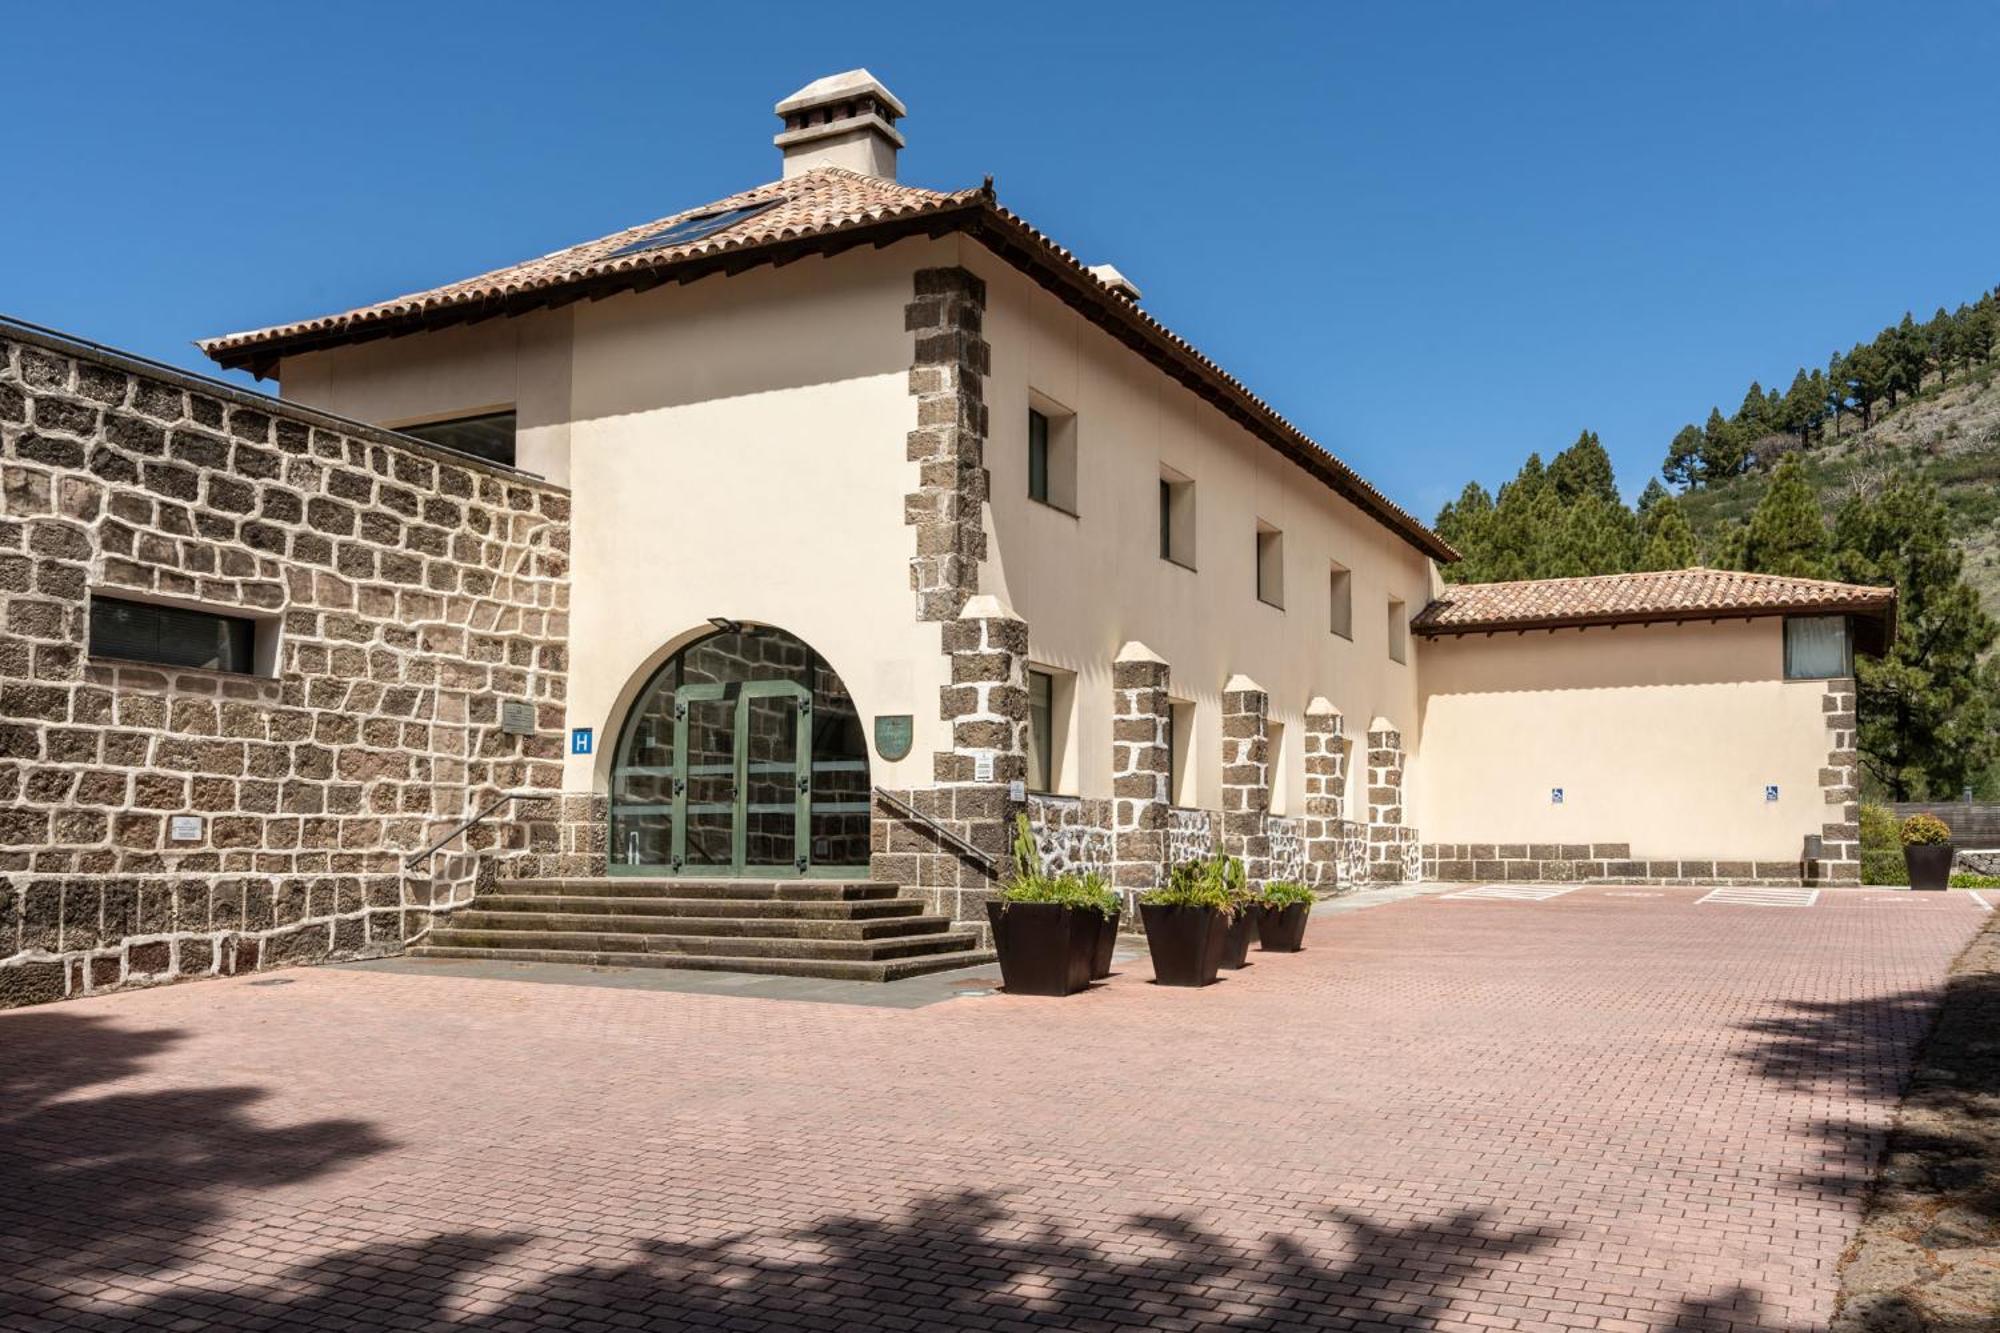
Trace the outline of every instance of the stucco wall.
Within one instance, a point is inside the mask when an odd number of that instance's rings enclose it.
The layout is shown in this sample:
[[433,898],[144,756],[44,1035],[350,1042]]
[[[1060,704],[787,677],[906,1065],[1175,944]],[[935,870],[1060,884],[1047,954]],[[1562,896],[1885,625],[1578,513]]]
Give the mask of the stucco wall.
[[[1112,756],[1111,661],[1125,642],[1139,639],[1170,664],[1172,697],[1196,704],[1194,803],[1211,808],[1221,804],[1221,693],[1231,675],[1245,674],[1268,691],[1271,721],[1284,727],[1272,783],[1282,813],[1299,814],[1304,781],[1304,711],[1314,695],[1324,696],[1344,713],[1346,736],[1359,745],[1373,717],[1388,717],[1416,751],[1420,646],[1412,641],[1407,665],[1390,660],[1387,643],[1388,598],[1400,597],[1413,617],[1429,599],[1433,578],[1428,558],[973,242],[952,240],[958,261],[988,281],[986,336],[992,347],[992,372],[985,386],[993,538],[980,589],[1000,595],[1030,626],[1032,664],[1076,674],[1069,764],[1056,780],[1059,790],[1088,797],[1109,794]],[[1076,414],[1077,499],[1075,517],[1027,497],[1027,419],[1033,394]],[[1159,555],[1158,486],[1163,463],[1196,483],[1195,569],[1183,568]],[[1283,531],[1285,606],[1273,608],[1256,596],[1255,535],[1259,519]],[[1352,571],[1353,639],[1330,632],[1330,571],[1335,560]],[[1350,805],[1359,808],[1359,765],[1349,769]]]
[[[1820,785],[1829,754],[1827,682],[1782,679],[1782,619],[1768,619],[1438,638],[1425,644],[1422,716],[1425,781],[1415,793],[1416,822],[1427,844],[1626,844],[1634,860],[1689,859],[1796,862],[1805,838],[1839,816]],[[1777,801],[1765,800],[1769,783],[1780,788]]]

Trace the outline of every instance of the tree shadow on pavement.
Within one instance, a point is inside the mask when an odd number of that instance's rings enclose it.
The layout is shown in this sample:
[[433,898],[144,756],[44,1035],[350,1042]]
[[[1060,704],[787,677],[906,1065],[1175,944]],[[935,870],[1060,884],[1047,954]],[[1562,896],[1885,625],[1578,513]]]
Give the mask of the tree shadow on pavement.
[[224,1210],[226,1193],[302,1180],[388,1145],[362,1123],[333,1119],[281,1126],[260,1125],[248,1113],[264,1094],[247,1086],[144,1089],[105,1086],[143,1073],[150,1060],[183,1038],[173,1030],[131,1031],[94,1016],[38,1012],[9,1015],[0,1029],[0,1278],[0,1314],[5,1314],[25,1283],[77,1292],[110,1278],[160,1272],[181,1265]]
[[1825,1147],[1826,1170],[1803,1183],[1807,1188],[1855,1193],[1872,1175],[1863,1219],[1841,1268],[1841,1308],[1832,1325],[1836,1333],[2000,1330],[2000,930],[1990,924],[1956,963],[1943,992],[1916,991],[1839,1003],[1798,1004],[1791,1015],[1750,1025],[1765,1041],[1745,1057],[1760,1074],[1791,1087],[1864,1097],[1883,1109],[1899,1104],[1894,1125],[1829,1117],[1813,1127]]
[[181,1290],[98,1325],[103,1328],[232,1327],[450,1328],[465,1333],[542,1330],[725,1328],[1199,1328],[1228,1330],[1433,1329],[1449,1318],[1466,1279],[1547,1244],[1553,1235],[1495,1230],[1476,1212],[1396,1228],[1344,1215],[1348,1235],[1337,1261],[1283,1235],[1248,1243],[1211,1233],[1183,1217],[1145,1217],[1088,1236],[1016,1215],[992,1194],[971,1191],[921,1200],[896,1221],[843,1215],[791,1233],[745,1233],[701,1245],[642,1241],[624,1261],[564,1266],[501,1288],[478,1282],[482,1270],[505,1251],[519,1248],[501,1266],[513,1277],[533,1268],[533,1237],[458,1235],[403,1248],[368,1246],[292,1271],[263,1290]]

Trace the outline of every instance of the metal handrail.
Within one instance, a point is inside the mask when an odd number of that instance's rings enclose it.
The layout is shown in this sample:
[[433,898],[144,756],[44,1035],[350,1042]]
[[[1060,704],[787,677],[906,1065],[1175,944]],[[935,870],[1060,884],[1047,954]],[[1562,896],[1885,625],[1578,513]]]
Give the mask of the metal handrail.
[[1000,869],[997,859],[891,792],[877,785],[872,789],[874,797],[903,817],[924,827],[942,843],[964,858],[973,862],[986,872],[991,879],[1000,879]]
[[406,870],[414,870],[418,864],[478,824],[509,801],[539,799],[552,799],[553,793],[536,791],[518,790],[505,792],[492,803],[465,820],[433,844],[407,858],[404,863]]

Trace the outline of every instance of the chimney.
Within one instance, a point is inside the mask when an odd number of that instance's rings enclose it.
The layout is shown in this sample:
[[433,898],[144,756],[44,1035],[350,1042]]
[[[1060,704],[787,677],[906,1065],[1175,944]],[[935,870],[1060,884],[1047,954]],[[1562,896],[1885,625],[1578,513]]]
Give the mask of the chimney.
[[865,68],[819,78],[777,104],[774,109],[786,126],[772,141],[782,150],[785,180],[821,167],[838,167],[893,181],[897,174],[897,153],[905,141],[894,125],[907,112],[904,104]]
[[1136,305],[1142,298],[1142,291],[1114,266],[1109,264],[1100,264],[1089,267],[1087,271],[1107,287],[1115,294]]

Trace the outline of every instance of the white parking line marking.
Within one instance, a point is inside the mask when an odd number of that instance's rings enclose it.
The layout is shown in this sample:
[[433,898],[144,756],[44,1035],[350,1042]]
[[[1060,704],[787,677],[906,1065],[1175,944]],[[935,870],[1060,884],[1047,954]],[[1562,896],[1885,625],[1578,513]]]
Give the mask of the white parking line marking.
[[1990,912],[1995,910],[1994,906],[1990,903],[1978,892],[1970,892],[1968,895],[1973,902],[1977,904],[1985,911]]
[[1728,888],[1716,888],[1697,901],[1697,905],[1715,903],[1724,905],[1809,907],[1815,904],[1819,896],[1818,889],[1793,889],[1777,887],[1750,887]]
[[1544,901],[1575,891],[1576,886],[1560,887],[1490,885],[1442,895],[1444,899],[1474,899],[1528,901]]
[[1662,893],[1656,892],[1616,891],[1608,891],[1605,896],[1619,898],[1656,898],[1666,896]]

